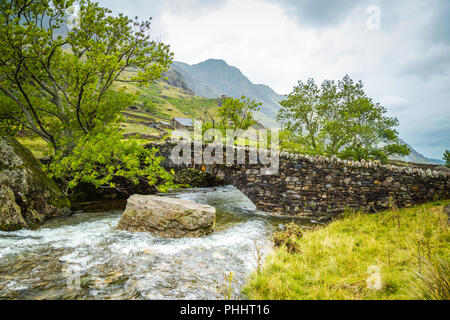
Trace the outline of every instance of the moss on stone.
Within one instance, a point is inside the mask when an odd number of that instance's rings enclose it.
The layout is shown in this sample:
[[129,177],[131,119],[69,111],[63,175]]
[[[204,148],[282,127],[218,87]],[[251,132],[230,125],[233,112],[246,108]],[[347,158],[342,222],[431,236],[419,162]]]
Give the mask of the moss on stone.
[[19,230],[28,226],[22,215],[20,208],[15,201],[15,196],[13,192],[8,186],[2,185],[0,188],[0,230],[8,231],[12,231]]
[[[26,223],[20,228],[33,228],[37,227],[50,217],[60,216],[70,212],[70,201],[59,189],[57,185],[54,181],[47,177],[42,169],[42,165],[33,155],[30,151],[13,138],[1,137],[2,154],[0,158],[0,183],[10,188],[14,194],[18,207],[20,207],[20,214]],[[19,216],[10,206],[9,213]],[[6,227],[0,225],[0,229],[6,230]]]

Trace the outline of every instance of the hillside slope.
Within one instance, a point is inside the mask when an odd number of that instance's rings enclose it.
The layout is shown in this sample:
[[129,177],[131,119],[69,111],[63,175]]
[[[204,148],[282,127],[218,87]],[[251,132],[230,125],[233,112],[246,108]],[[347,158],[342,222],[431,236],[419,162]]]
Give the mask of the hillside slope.
[[396,156],[392,156],[391,159],[394,160],[401,160],[401,161],[417,163],[430,164],[436,165],[436,164],[440,165],[445,164],[443,160],[427,158],[416,150],[410,145],[404,141],[405,140],[400,139],[400,142],[406,144],[410,150],[410,154],[407,156],[401,156],[403,157]]
[[240,97],[244,95],[257,101],[262,103],[261,111],[256,114],[257,119],[267,126],[274,127],[279,126],[275,120],[278,111],[280,107],[279,103],[284,97],[278,94],[269,87],[261,84],[253,84],[238,68],[228,65],[224,60],[209,59],[197,64],[191,65],[181,62],[174,62],[171,69],[164,76],[168,78],[166,82],[170,84],[186,90],[188,88],[196,95],[209,98],[216,98],[225,95],[233,97]]

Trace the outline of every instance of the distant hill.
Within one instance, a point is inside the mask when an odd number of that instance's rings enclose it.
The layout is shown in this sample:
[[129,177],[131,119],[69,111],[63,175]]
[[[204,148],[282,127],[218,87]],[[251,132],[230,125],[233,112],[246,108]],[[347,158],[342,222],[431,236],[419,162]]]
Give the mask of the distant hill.
[[428,158],[421,154],[417,151],[410,145],[408,144],[404,141],[400,139],[400,142],[406,144],[410,150],[410,154],[407,156],[400,157],[398,156],[394,156],[390,158],[393,160],[399,160],[409,162],[428,164],[442,165],[444,162],[443,160]]
[[278,94],[269,87],[261,84],[253,84],[238,68],[228,65],[224,60],[209,59],[205,61],[197,64],[191,65],[181,62],[175,61],[169,71],[164,74],[167,83],[185,90],[190,91],[199,96],[210,98],[216,98],[224,95],[239,98],[243,95],[262,103],[261,111],[256,114],[256,118],[262,123],[267,126],[272,127],[278,126],[276,120],[276,116],[280,107],[279,103],[284,97]]

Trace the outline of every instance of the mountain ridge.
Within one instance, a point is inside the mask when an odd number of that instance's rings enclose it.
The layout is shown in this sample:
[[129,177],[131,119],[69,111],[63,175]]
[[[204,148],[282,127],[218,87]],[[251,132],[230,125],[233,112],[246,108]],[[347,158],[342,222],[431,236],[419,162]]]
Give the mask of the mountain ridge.
[[271,127],[279,127],[275,119],[278,111],[280,107],[279,103],[284,97],[278,94],[268,86],[263,84],[253,84],[238,68],[228,65],[223,59],[209,59],[192,65],[175,60],[170,70],[163,75],[169,79],[168,83],[172,85],[178,81],[184,87],[189,87],[192,92],[197,95],[209,98],[217,98],[223,95],[239,98],[243,95],[256,101],[262,103],[261,111],[256,113],[255,118],[266,126]]

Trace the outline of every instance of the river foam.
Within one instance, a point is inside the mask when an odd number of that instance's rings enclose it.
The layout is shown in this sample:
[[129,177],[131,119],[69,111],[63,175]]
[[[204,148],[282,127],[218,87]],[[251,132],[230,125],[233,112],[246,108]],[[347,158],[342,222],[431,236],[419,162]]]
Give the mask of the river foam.
[[97,299],[212,299],[221,298],[226,275],[233,271],[234,277],[234,296],[239,297],[241,288],[246,278],[256,266],[255,245],[261,245],[265,254],[271,250],[271,235],[277,223],[255,212],[254,205],[233,186],[192,190],[169,195],[215,206],[217,210],[217,231],[211,235],[199,238],[164,239],[155,237],[148,233],[137,233],[115,230],[122,212],[88,213],[79,213],[68,218],[52,220],[40,229],[34,231],[0,232],[0,298],[66,299],[70,298]]

